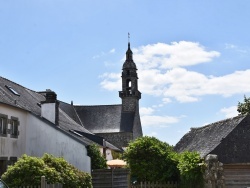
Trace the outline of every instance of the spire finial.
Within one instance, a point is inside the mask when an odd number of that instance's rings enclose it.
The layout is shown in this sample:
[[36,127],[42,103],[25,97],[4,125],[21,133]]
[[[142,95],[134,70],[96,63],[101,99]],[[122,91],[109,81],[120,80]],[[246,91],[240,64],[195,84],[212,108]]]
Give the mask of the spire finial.
[[130,33],[128,31],[128,43],[130,43]]

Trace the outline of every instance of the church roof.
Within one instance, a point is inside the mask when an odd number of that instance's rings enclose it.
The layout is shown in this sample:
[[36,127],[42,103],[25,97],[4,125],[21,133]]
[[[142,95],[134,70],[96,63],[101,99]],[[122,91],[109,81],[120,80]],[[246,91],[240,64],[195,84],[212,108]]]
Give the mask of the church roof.
[[91,106],[74,106],[75,109],[84,127],[94,133],[120,132],[121,111],[122,105],[95,105]]
[[135,116],[135,112],[125,112],[121,114],[121,127],[120,125],[121,132],[132,132],[133,130],[134,120]]
[[202,127],[196,128],[191,128],[191,130],[181,138],[181,139],[176,145],[174,149],[178,152],[189,151],[196,151],[203,157],[210,153],[211,152],[219,146],[223,139],[227,137],[244,119],[247,116],[244,116],[240,115],[233,118],[227,119],[210,124]]

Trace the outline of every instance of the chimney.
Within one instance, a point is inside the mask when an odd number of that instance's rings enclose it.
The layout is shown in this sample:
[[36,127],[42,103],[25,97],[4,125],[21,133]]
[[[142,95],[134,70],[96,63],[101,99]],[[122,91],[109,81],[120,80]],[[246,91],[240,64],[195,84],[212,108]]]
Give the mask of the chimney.
[[59,114],[58,116],[59,108],[59,102],[57,100],[57,96],[55,92],[48,89],[47,89],[45,93],[46,100],[45,101],[41,101],[41,116],[46,119],[55,124],[56,125],[58,125],[58,120]]

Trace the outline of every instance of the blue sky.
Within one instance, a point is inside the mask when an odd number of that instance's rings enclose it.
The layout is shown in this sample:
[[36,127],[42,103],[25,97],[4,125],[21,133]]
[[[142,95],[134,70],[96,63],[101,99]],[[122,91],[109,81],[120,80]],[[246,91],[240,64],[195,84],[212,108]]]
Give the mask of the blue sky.
[[128,40],[127,35],[130,31],[131,46],[134,53],[134,60],[138,67],[139,89],[142,93],[142,98],[140,102],[140,111],[144,135],[154,136],[173,145],[192,127],[197,127],[237,115],[236,108],[238,101],[242,101],[244,94],[250,97],[250,10],[250,1],[246,0],[208,0],[203,1],[193,0],[158,0],[154,1],[144,0],[97,0],[93,1],[81,0],[24,0],[20,1],[0,0],[0,75],[35,91],[51,89],[58,93],[58,99],[69,103],[73,100],[75,104],[89,105],[110,104],[117,104],[121,103],[118,93],[121,89],[120,75]]

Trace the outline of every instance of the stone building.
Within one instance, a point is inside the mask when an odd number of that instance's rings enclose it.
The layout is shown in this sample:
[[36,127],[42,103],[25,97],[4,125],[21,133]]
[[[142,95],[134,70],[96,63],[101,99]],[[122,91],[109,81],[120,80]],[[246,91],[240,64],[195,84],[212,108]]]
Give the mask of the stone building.
[[[126,53],[126,59],[123,65],[122,72],[122,91],[119,92],[119,96],[122,100],[122,104],[114,105],[106,105],[84,106],[71,106],[73,113],[67,113],[71,117],[78,117],[77,122],[93,133],[99,136],[103,137],[108,141],[112,143],[121,148],[126,147],[130,141],[142,136],[142,129],[140,120],[139,109],[139,101],[141,97],[141,93],[138,89],[138,82],[137,69],[136,65],[133,60],[133,54],[130,48],[130,43],[128,43],[128,49]],[[70,107],[65,107],[65,112]]]
[[63,157],[69,162],[81,170],[90,172],[90,159],[87,155],[86,145],[97,144],[101,148],[108,159],[112,159],[111,151],[117,151],[121,152],[123,148],[127,146],[128,142],[142,136],[142,130],[139,113],[139,101],[141,94],[138,89],[138,81],[136,65],[135,65],[129,43],[126,55],[126,60],[123,65],[122,78],[122,91],[118,92],[122,100],[122,104],[112,105],[99,105],[89,106],[69,104],[58,100],[55,92],[48,90],[41,92],[37,92],[22,86],[5,78],[0,77],[0,171],[0,175],[6,170],[7,166],[14,163],[22,154],[41,157],[45,152],[56,156]]
[[223,163],[224,176],[225,180],[226,187],[243,187],[250,186],[250,120],[250,115],[240,115],[233,118],[227,119],[210,124],[202,127],[196,128],[191,128],[190,132],[189,132],[182,137],[180,141],[176,144],[175,149],[177,152],[190,151],[196,151],[204,158],[209,155],[217,155],[218,161]]

